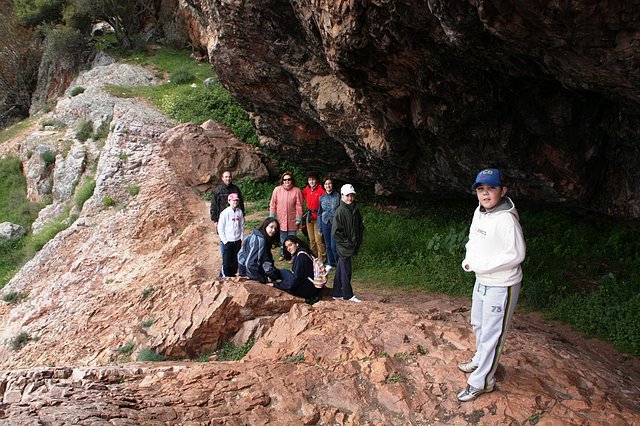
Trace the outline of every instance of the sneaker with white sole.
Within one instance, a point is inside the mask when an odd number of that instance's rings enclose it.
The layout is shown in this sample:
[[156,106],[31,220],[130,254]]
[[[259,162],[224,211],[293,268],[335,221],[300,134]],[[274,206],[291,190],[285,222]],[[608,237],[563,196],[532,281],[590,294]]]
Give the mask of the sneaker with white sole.
[[460,402],[466,402],[471,401],[475,399],[480,395],[486,393],[492,392],[495,388],[494,385],[490,385],[486,388],[476,388],[470,385],[467,385],[466,389],[465,389],[458,393],[457,397]]
[[328,274],[332,268],[333,270],[333,266],[329,265],[325,265],[325,269]]
[[343,297],[333,297],[334,300],[343,300]]
[[478,367],[479,366],[472,361],[468,361],[468,362],[458,364],[458,369],[466,373],[471,373],[477,369]]
[[363,302],[355,296],[353,296],[349,299],[345,299],[345,300],[353,302],[357,302],[358,303]]

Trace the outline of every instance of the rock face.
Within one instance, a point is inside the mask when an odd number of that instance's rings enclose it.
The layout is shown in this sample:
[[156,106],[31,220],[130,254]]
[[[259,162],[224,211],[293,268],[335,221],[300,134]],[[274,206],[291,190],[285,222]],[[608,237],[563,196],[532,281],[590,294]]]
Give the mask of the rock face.
[[639,153],[640,121],[640,69],[635,65],[640,54],[640,9],[631,3],[608,1],[594,3],[533,1],[527,2],[502,1],[482,2],[430,0],[418,2],[358,2],[339,0],[303,2],[198,0],[181,2],[194,42],[206,47],[219,78],[251,113],[264,145],[310,168],[319,168],[345,180],[358,180],[384,194],[391,193],[414,197],[446,191],[450,195],[466,193],[478,169],[495,165],[507,173],[512,193],[527,200],[560,202],[634,220],[640,217]]
[[[473,339],[468,322],[469,301],[421,296],[404,300],[371,295],[362,305],[326,300],[312,306],[295,302],[256,343],[242,362],[206,363],[181,362],[141,363],[95,367],[54,367],[2,372],[0,379],[3,424],[137,424],[320,425],[331,424],[352,425],[583,424],[635,425],[640,421],[638,408],[640,363],[568,341],[559,340],[551,325],[541,326],[517,314],[498,373],[499,389],[470,403],[458,404],[455,394],[465,382],[465,376],[454,365],[469,358]],[[248,294],[262,287],[268,294],[276,290],[254,283],[245,288]],[[242,284],[236,287],[239,295],[246,292]]]
[[28,232],[22,226],[9,222],[4,222],[0,224],[0,241],[13,241],[18,240]]

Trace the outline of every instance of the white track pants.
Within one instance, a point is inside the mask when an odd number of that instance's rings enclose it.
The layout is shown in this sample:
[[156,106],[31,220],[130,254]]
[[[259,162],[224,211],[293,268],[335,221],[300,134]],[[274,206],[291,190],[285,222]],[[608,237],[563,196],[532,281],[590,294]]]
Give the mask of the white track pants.
[[485,286],[476,281],[474,288],[472,300],[471,323],[476,339],[476,352],[472,360],[479,367],[468,377],[468,384],[476,388],[485,388],[494,384],[494,377],[502,350],[507,337],[507,333],[520,291],[521,283],[508,287],[491,287]]

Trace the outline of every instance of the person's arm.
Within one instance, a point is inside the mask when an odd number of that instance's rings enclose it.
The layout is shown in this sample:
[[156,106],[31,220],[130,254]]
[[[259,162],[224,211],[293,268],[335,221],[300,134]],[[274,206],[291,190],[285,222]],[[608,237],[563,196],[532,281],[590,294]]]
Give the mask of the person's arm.
[[302,221],[303,208],[302,207],[302,192],[299,188],[296,192],[295,197],[295,204],[296,218],[295,216],[296,225],[299,226],[301,225]]
[[275,287],[284,290],[290,290],[304,285],[308,277],[308,266],[306,263],[311,261],[307,254],[299,251],[293,258],[292,272],[292,276],[284,276],[281,282],[276,284]]
[[219,192],[217,187],[213,192],[211,202],[210,208],[210,212],[211,220],[215,223],[217,223],[219,219],[220,212],[218,204]]
[[320,235],[322,235],[322,227],[320,221],[321,223],[322,217],[322,196],[321,196],[318,203],[317,220],[317,225],[318,223],[317,229],[317,233]]
[[229,237],[226,233],[226,228],[228,221],[228,215],[225,214],[225,211],[223,211],[217,223],[217,231],[220,238],[220,241],[224,244],[225,244],[229,241]]
[[278,187],[276,187],[272,192],[271,201],[270,199],[269,208],[269,217],[271,218],[275,218],[277,217],[276,213],[277,209],[278,197]]

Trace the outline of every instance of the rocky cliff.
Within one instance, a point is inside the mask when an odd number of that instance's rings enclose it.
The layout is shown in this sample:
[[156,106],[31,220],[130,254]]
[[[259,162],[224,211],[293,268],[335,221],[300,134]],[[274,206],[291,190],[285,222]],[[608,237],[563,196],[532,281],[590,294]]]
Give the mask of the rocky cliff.
[[[460,404],[455,396],[466,380],[455,364],[468,359],[474,344],[469,323],[469,300],[422,294],[387,294],[359,288],[364,304],[338,302],[328,297],[313,305],[275,289],[255,282],[217,279],[221,261],[206,202],[197,196],[193,188],[210,185],[223,168],[234,168],[236,176],[266,177],[267,171],[256,152],[244,146],[216,123],[178,125],[157,111],[134,100],[112,97],[101,88],[107,83],[153,84],[148,71],[130,65],[112,64],[81,73],[73,85],[83,82],[84,93],[60,100],[54,111],[42,119],[63,121],[70,127],[33,132],[18,142],[26,165],[41,144],[58,155],[48,169],[53,175],[48,186],[28,181],[33,191],[54,191],[53,200],[67,210],[69,199],[68,183],[95,173],[95,191],[78,212],[77,220],[48,243],[1,291],[17,293],[16,304],[0,304],[0,422],[4,425],[46,424],[119,425],[305,425],[560,424],[592,424],[631,425],[640,423],[640,361],[614,352],[607,343],[589,342],[523,314],[517,314],[497,378],[499,389],[468,404]],[[244,344],[251,340],[255,343],[243,361],[195,363],[225,342]],[[110,130],[103,147],[95,140],[77,141],[72,125],[81,119],[107,123]],[[130,362],[150,350],[169,359],[163,362]]]
[[636,66],[640,55],[640,8],[636,2],[474,1],[459,0],[389,1],[328,0],[322,1],[253,0],[249,1],[181,0],[194,41],[207,49],[212,63],[221,80],[251,112],[262,144],[310,168],[319,168],[342,179],[355,179],[376,189],[377,193],[420,197],[445,191],[451,195],[466,193],[478,168],[498,166],[508,174],[510,188],[523,199],[564,203],[620,217],[640,218],[639,152],[640,126],[640,69]]

